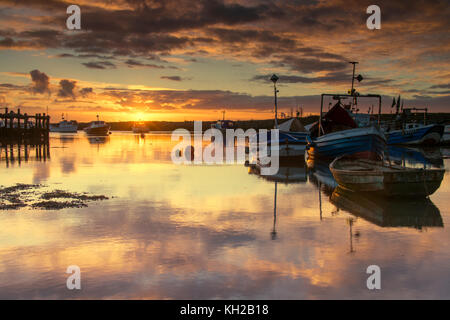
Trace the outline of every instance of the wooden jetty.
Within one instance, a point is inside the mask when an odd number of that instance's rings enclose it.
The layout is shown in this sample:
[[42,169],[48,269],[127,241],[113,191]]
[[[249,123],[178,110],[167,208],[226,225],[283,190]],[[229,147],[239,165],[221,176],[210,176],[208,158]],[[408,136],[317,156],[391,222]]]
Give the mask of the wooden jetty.
[[22,114],[18,108],[17,113],[12,110],[8,112],[8,108],[4,108],[5,112],[0,114],[0,142],[2,145],[13,142],[20,143],[22,142],[27,143],[44,143],[48,142],[49,135],[50,117],[44,113],[42,114],[29,115],[26,113]]

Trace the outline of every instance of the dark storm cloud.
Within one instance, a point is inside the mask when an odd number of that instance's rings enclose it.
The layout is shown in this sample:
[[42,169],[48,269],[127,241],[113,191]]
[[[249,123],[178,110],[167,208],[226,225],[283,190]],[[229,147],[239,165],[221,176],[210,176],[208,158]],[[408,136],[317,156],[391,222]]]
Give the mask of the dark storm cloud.
[[32,91],[36,93],[42,93],[49,92],[49,78],[45,73],[41,72],[38,70],[32,70],[30,72],[32,83],[33,81]]
[[58,92],[58,96],[61,97],[68,97],[75,98],[74,89],[76,85],[76,81],[72,81],[65,79],[64,79],[59,82],[60,88]]

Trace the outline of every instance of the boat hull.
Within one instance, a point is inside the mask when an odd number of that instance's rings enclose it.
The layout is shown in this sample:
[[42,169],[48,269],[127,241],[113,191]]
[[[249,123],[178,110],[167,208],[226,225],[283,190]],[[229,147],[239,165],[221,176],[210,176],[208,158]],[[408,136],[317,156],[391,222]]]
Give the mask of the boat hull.
[[61,127],[50,125],[49,129],[51,133],[52,132],[67,133],[76,133],[77,131],[77,126],[69,127]]
[[104,127],[86,128],[85,130],[86,134],[90,135],[94,135],[105,136],[109,134],[109,131],[110,127],[108,126],[102,126]]
[[385,133],[387,140],[388,145],[435,145],[439,144],[443,136],[444,132],[444,126],[440,125],[428,125],[423,127],[401,130],[396,130]]
[[434,193],[440,186],[445,173],[445,169],[427,169],[429,170],[410,168],[406,168],[398,166],[386,166],[381,163],[369,162],[360,160],[356,161],[347,161],[343,159],[337,159],[330,164],[330,169],[334,178],[342,188],[357,192],[367,192],[389,197],[401,196],[402,197],[425,197]]
[[368,128],[359,128],[341,131],[324,135],[310,141],[307,146],[308,157],[311,159],[332,159],[344,155],[353,155],[368,158],[382,158],[386,147],[386,140],[384,134],[374,127]]

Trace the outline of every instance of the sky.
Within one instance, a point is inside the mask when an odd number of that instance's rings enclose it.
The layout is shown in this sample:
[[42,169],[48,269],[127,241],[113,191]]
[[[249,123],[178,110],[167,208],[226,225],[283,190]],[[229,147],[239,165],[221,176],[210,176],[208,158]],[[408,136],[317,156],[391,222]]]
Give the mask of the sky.
[[[392,98],[401,95],[405,107],[428,107],[431,112],[448,112],[450,99],[450,1],[403,0],[397,1],[315,0],[106,0],[102,1],[82,0],[0,0],[0,106],[32,114],[49,112],[53,122],[60,119],[62,114],[77,121],[92,121],[98,115],[104,121],[154,121],[218,120],[226,110],[226,118],[238,120],[274,118],[273,85],[269,79],[272,74],[278,74],[279,113],[302,108],[304,114],[319,114],[321,93],[346,93],[351,87],[352,66],[348,61],[359,61],[356,72],[365,78],[355,86],[360,94],[379,94],[383,96],[383,113],[391,112]],[[67,6],[77,4],[81,10],[81,30],[69,30],[66,25]],[[368,5],[377,4],[381,10],[381,29],[369,30],[366,25]]]

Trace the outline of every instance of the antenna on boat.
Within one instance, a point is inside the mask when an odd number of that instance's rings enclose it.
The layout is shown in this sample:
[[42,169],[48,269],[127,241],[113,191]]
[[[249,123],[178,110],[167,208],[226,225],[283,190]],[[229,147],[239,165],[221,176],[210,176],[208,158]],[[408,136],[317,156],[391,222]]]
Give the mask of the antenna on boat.
[[358,64],[358,62],[356,61],[350,61],[349,63],[353,65],[352,82],[351,89],[352,90],[348,93],[353,96],[354,100],[353,102],[356,106],[357,102],[356,97],[356,91],[354,88],[354,81],[355,79],[359,81],[357,82],[361,82],[363,79],[363,78],[360,73],[359,75],[355,77],[356,64]]
[[274,95],[275,113],[275,128],[279,127],[278,126],[277,115],[277,92],[279,92],[276,87],[276,83],[279,79],[280,78],[276,75],[274,73],[270,79],[274,84]]
[[224,110],[222,111],[223,115],[223,122],[225,119],[225,112],[227,111]]

